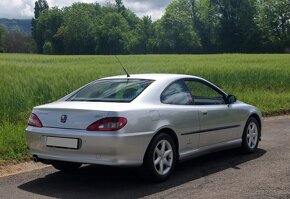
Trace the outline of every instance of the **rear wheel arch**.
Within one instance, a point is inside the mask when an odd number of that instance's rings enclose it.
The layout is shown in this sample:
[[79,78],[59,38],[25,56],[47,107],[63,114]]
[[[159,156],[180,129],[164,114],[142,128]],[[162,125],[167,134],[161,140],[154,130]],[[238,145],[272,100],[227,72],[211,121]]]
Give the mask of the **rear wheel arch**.
[[150,141],[146,150],[145,154],[143,158],[143,163],[140,169],[140,174],[144,179],[149,180],[155,182],[161,182],[167,180],[171,175],[174,171],[175,166],[178,161],[178,141],[177,137],[175,133],[172,129],[168,128],[164,128],[157,131]]
[[179,143],[178,138],[175,132],[170,128],[163,128],[159,130],[155,133],[155,134],[150,141],[148,145],[145,153],[143,159],[143,161],[145,157],[149,147],[156,136],[162,133],[169,135],[173,140],[176,148],[177,154],[177,161],[179,158]]

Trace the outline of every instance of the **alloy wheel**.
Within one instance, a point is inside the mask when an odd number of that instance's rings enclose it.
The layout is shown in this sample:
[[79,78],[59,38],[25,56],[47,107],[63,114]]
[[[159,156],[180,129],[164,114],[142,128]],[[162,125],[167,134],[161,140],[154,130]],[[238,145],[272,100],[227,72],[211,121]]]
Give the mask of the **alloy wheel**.
[[255,148],[258,140],[258,129],[257,125],[253,122],[252,122],[248,125],[247,132],[247,136],[246,140],[247,140],[248,147],[252,149]]
[[172,166],[173,162],[173,152],[171,144],[166,140],[160,140],[156,146],[154,150],[153,159],[154,167],[158,174],[162,175],[166,175],[170,170]]

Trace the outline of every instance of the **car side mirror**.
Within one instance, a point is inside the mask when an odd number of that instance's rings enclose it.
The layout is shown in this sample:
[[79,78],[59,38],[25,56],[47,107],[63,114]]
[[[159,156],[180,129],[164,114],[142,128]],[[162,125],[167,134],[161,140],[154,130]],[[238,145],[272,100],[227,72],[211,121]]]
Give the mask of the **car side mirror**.
[[228,104],[232,104],[236,102],[237,100],[236,96],[230,94],[227,96],[227,100]]

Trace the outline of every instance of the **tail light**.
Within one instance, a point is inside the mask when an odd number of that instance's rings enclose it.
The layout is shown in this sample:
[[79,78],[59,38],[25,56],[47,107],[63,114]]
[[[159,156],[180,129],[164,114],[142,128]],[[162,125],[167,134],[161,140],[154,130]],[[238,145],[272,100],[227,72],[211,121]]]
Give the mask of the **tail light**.
[[124,127],[127,123],[127,119],[122,117],[108,117],[97,121],[88,126],[87,129],[89,131],[116,131]]
[[38,116],[33,113],[31,113],[29,118],[28,123],[29,126],[38,127],[40,128],[43,127],[43,126],[40,120],[38,117],[36,117]]

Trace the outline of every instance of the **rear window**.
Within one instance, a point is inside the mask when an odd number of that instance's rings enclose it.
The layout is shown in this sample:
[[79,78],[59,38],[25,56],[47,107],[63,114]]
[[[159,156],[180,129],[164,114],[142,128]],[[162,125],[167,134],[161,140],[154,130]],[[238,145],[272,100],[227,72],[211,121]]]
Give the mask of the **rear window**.
[[79,91],[68,99],[68,101],[84,101],[105,102],[130,102],[136,98],[140,94],[153,82],[153,80],[135,79],[112,79],[108,80],[99,80],[90,84]]

